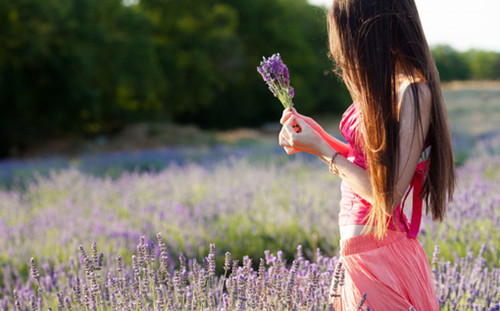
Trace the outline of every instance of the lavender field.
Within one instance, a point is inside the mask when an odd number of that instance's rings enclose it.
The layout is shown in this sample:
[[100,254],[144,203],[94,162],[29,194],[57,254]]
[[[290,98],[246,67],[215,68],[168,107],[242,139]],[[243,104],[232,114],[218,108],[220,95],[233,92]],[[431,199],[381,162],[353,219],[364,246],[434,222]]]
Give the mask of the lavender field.
[[[172,149],[84,156],[74,160],[51,158],[27,161],[5,161],[0,163],[0,310],[176,310],[329,310],[330,283],[333,278],[337,288],[342,285],[342,268],[337,265],[338,245],[337,208],[340,197],[338,178],[328,173],[328,167],[306,155],[287,157],[279,147],[263,144],[248,146],[218,146],[202,149],[182,147]],[[497,121],[500,94],[489,91],[481,129],[471,130],[465,116],[469,107],[455,91],[444,95],[452,98],[449,110],[454,127],[454,143],[459,160],[457,189],[454,201],[450,203],[445,221],[436,224],[424,218],[419,238],[429,256],[441,310],[500,310],[500,137],[497,126],[487,126]]]

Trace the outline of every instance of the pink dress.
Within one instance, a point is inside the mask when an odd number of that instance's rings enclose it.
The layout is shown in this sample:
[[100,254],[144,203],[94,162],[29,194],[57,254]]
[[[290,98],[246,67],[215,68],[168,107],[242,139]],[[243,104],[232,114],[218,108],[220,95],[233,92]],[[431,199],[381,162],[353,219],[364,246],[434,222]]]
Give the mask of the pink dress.
[[[414,191],[411,224],[402,211],[406,197],[396,210],[396,217],[391,218],[388,234],[383,239],[376,239],[373,234],[361,235],[341,241],[341,260],[344,271],[344,285],[337,288],[337,292],[333,291],[333,280],[330,294],[335,310],[357,310],[362,296],[366,293],[366,298],[362,310],[369,306],[371,311],[400,310],[408,310],[413,307],[417,310],[433,311],[439,309],[428,261],[425,252],[416,238],[419,230],[422,210],[422,202],[418,195],[422,187],[424,176],[425,162],[420,162],[409,187]],[[344,114],[340,125],[342,134],[351,148],[347,159],[366,169],[366,162],[364,153],[358,142],[363,140],[355,138],[362,134],[361,130],[359,113],[354,102]],[[340,225],[366,224],[366,216],[370,208],[370,204],[355,193],[344,181],[341,186],[342,196],[340,206],[339,221]]]

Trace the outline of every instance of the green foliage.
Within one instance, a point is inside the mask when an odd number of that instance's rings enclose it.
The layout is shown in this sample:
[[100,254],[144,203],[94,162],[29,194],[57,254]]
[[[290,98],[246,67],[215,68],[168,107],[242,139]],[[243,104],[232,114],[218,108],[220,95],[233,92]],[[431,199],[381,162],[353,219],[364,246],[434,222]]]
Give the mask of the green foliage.
[[465,52],[460,52],[447,45],[439,45],[432,48],[432,54],[439,72],[441,81],[462,80],[493,80],[500,79],[500,53],[495,52],[472,49]]
[[159,35],[157,43],[163,72],[170,84],[165,104],[170,115],[175,121],[192,122],[208,127],[224,128],[246,125],[257,125],[267,121],[276,120],[282,108],[270,94],[261,78],[255,71],[262,57],[280,51],[291,72],[293,85],[296,89],[298,108],[305,113],[324,109],[341,111],[346,106],[345,93],[335,78],[325,79],[322,74],[331,67],[326,54],[326,32],[324,12],[304,1],[238,1],[232,0],[210,1],[167,1],[143,0],[139,7],[148,15],[153,16],[155,31]]
[[[15,155],[43,139],[85,137],[112,133],[127,124],[145,120],[193,123],[209,128],[228,128],[240,126],[254,126],[279,119],[281,106],[271,95],[256,70],[261,58],[279,52],[290,69],[292,84],[296,91],[295,106],[304,114],[343,111],[350,101],[348,93],[331,71],[332,64],[327,55],[327,36],[324,9],[311,5],[305,0],[126,0],[19,0],[0,2],[0,88],[2,111],[0,118],[0,156]],[[500,79],[500,54],[476,50],[458,52],[447,46],[437,46],[433,52],[442,80],[485,79]]]
[[475,79],[488,79],[492,80],[496,79],[500,79],[500,53],[491,52],[473,49],[464,54],[469,64],[470,68],[470,78]]
[[3,113],[0,117],[0,155],[15,152],[14,148],[23,148],[32,144],[42,137],[49,138],[93,135],[112,131],[126,122],[135,118],[131,113],[155,111],[161,109],[160,94],[162,89],[161,74],[156,65],[157,61],[152,38],[143,34],[150,32],[151,24],[145,16],[135,13],[133,8],[123,6],[119,0],[98,1],[94,0],[65,1],[61,0],[23,0],[3,3],[0,7],[1,24],[0,35],[0,44],[3,48],[0,60],[0,92],[2,96]]
[[462,80],[468,79],[470,70],[466,61],[462,55],[451,47],[446,45],[441,45],[433,48],[432,53],[434,60],[438,69],[441,81]]
[[111,133],[128,123],[148,119],[195,123],[205,127],[218,128],[256,125],[279,118],[281,107],[271,95],[255,69],[262,57],[279,51],[289,66],[297,96],[297,106],[304,113],[317,112],[321,109],[342,111],[347,104],[346,92],[334,77],[325,78],[323,73],[331,67],[326,55],[326,32],[324,12],[302,0],[289,1],[211,0],[145,0],[139,1],[103,0],[20,0],[1,2],[0,7],[0,91],[4,113],[0,116],[0,156],[13,155],[41,139],[90,136]]

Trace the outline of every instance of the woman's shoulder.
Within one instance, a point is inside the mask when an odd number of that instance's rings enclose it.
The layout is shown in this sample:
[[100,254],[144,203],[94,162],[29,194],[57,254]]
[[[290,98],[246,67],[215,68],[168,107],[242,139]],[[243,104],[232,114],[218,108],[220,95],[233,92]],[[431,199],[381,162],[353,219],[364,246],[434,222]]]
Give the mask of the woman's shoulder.
[[430,110],[432,103],[432,95],[431,90],[428,84],[424,81],[406,81],[400,85],[398,96],[398,111],[401,112],[401,109],[405,106],[410,106],[409,109],[415,108],[415,104],[418,97],[418,104],[421,112],[426,110]]

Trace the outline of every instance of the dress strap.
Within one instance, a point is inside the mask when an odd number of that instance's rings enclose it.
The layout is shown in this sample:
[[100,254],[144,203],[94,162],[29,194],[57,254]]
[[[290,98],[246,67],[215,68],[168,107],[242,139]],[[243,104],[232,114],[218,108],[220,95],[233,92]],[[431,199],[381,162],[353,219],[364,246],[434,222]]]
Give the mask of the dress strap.
[[411,221],[408,232],[407,236],[410,238],[416,238],[419,232],[422,215],[422,210],[423,202],[421,197],[420,197],[423,186],[425,176],[425,172],[427,168],[428,160],[422,161],[418,164],[414,175],[410,183],[410,188],[407,192],[403,200],[402,205],[401,213],[403,214],[404,205],[409,193],[413,189],[413,201]]

